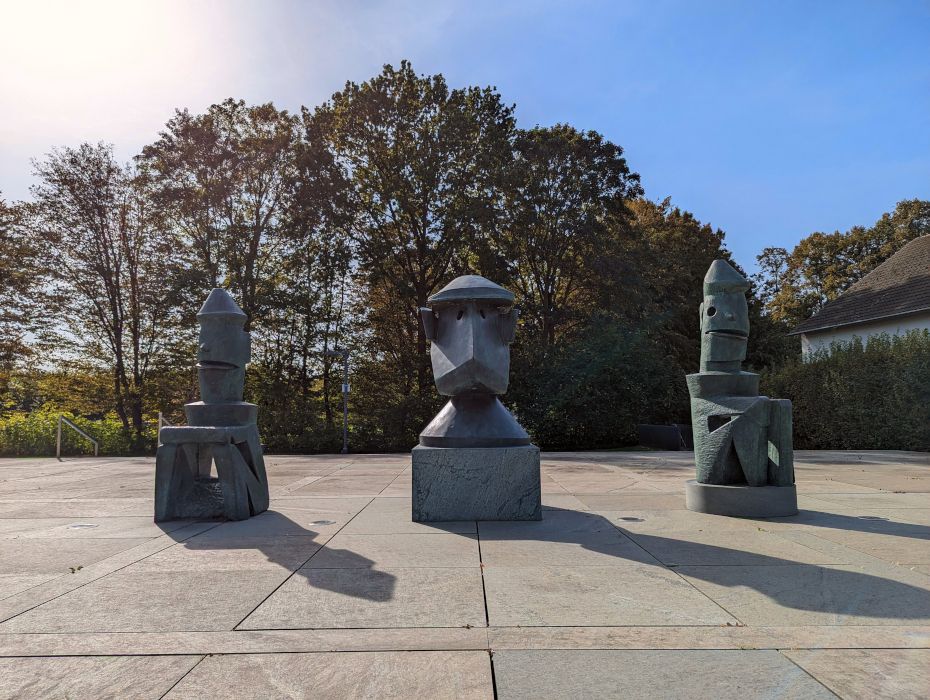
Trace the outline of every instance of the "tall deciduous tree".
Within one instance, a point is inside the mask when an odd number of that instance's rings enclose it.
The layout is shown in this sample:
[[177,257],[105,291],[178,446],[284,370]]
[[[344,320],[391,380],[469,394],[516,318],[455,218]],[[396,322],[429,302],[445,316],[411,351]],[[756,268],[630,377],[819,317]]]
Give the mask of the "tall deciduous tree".
[[30,352],[25,334],[34,327],[39,309],[34,302],[34,295],[40,284],[42,272],[36,261],[38,251],[22,225],[20,207],[10,206],[0,196],[0,410],[4,407],[7,399],[11,374]]
[[178,305],[172,282],[177,268],[171,243],[151,229],[153,219],[149,201],[131,169],[116,162],[111,146],[85,144],[51,153],[34,167],[39,182],[31,189],[34,198],[32,226],[43,246],[43,264],[50,276],[46,309],[54,323],[45,330],[56,334],[56,346],[63,349],[64,359],[78,365],[104,368],[110,373],[114,407],[125,427],[132,427],[139,436],[143,430],[143,409],[149,378],[161,355],[184,336],[171,327]]
[[[432,392],[424,334],[417,320],[417,308],[426,304],[428,296],[455,273],[473,269],[478,241],[493,228],[499,212],[501,183],[511,156],[510,141],[515,127],[512,111],[493,88],[450,89],[441,75],[418,76],[406,61],[397,68],[387,65],[380,75],[361,84],[349,83],[316,111],[304,110],[305,127],[320,135],[347,179],[351,179],[355,198],[354,243],[357,282],[361,289],[358,309],[369,330],[355,333],[364,339],[364,355],[370,361],[392,366],[381,371],[382,384],[372,386],[368,396],[376,411],[406,404],[411,392],[424,397]],[[405,409],[399,411],[393,432],[409,432],[414,428]]]
[[150,183],[167,228],[176,233],[175,242],[189,250],[201,291],[221,284],[230,288],[249,317],[248,329],[262,312],[287,236],[284,227],[294,173],[296,122],[292,116],[270,104],[247,106],[243,101],[229,100],[211,106],[203,115],[193,115],[187,110],[178,110],[155,143],[145,147],[137,160]]
[[618,312],[624,304],[633,305],[639,280],[635,278],[634,249],[627,201],[642,194],[638,175],[629,170],[621,148],[592,131],[582,133],[567,124],[518,132],[514,142],[514,160],[505,193],[500,235],[494,237],[494,244],[521,299],[524,319],[530,330],[543,344],[553,344],[559,331],[584,322],[597,310]]
[[8,205],[0,196],[0,364],[12,363],[17,355],[27,350],[23,340],[23,333],[30,321],[29,316],[32,307],[30,298],[37,286],[39,270],[35,264],[37,250],[22,226],[20,208]]
[[699,344],[699,319],[698,306],[702,297],[703,279],[710,264],[717,258],[731,259],[724,245],[724,232],[700,221],[691,213],[672,206],[670,197],[658,202],[640,198],[629,205],[634,215],[634,226],[645,247],[643,275],[648,289],[644,321],[655,327],[681,368],[688,369],[696,368]]

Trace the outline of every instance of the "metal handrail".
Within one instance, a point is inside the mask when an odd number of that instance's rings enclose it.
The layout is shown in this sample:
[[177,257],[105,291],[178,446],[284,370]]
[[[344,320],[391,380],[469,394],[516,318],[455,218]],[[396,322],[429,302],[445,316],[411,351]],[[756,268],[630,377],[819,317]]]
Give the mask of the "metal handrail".
[[66,424],[83,437],[93,443],[94,447],[94,455],[99,457],[99,442],[93,438],[68,419],[59,414],[57,426],[56,447],[56,458],[61,460],[62,429],[62,425]]
[[167,426],[173,426],[173,424],[165,418],[162,412],[158,412],[158,430],[160,431],[162,427]]

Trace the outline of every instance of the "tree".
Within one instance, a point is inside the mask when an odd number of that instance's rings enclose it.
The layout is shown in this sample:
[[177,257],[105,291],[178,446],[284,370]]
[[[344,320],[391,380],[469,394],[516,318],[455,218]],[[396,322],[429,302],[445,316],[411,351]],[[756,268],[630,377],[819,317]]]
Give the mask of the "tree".
[[270,404],[281,412],[277,428],[297,420],[311,432],[318,427],[321,398],[324,427],[319,435],[295,437],[301,445],[328,439],[335,429],[335,409],[341,386],[341,362],[328,353],[344,343],[352,254],[350,237],[354,213],[350,203],[352,193],[350,184],[310,122],[296,144],[295,167],[289,186],[289,207],[283,220],[284,241],[282,259],[261,325],[260,366],[262,385],[253,382],[253,397],[260,401],[263,394],[276,397]]
[[[845,232],[836,231],[832,233],[815,232],[802,239],[784,260],[783,268],[772,269],[770,256],[766,256],[766,266],[762,268],[758,281],[764,289],[773,291],[766,299],[766,309],[773,319],[793,327],[814,314],[828,302],[834,299],[913,239],[930,233],[930,201],[914,199],[898,202],[893,213],[886,213],[871,227],[856,226]],[[777,284],[774,276],[778,273]]]
[[[368,396],[379,395],[384,411],[389,405],[410,407],[406,398],[412,392],[423,398],[432,394],[426,339],[418,321],[417,308],[426,304],[428,296],[455,274],[474,269],[484,237],[493,230],[499,213],[501,183],[511,156],[510,141],[515,127],[512,111],[493,88],[450,89],[441,75],[418,76],[406,60],[397,69],[387,64],[381,74],[361,84],[349,83],[317,110],[303,110],[304,130],[318,134],[353,187],[353,245],[356,258],[355,277],[359,292],[355,309],[358,324],[366,325],[370,333],[356,326],[359,362],[386,365],[381,376],[395,384],[370,386]],[[396,422],[387,432],[408,435],[422,424],[423,414],[412,420],[406,408],[392,414]]]
[[753,278],[755,288],[759,299],[767,310],[774,304],[785,282],[789,260],[789,255],[787,249],[780,247],[766,247],[756,258],[759,271]]
[[188,251],[201,295],[220,284],[231,289],[248,317],[246,331],[263,311],[288,233],[283,230],[294,174],[296,120],[285,111],[278,111],[271,103],[249,107],[242,100],[227,99],[201,115],[193,115],[187,110],[178,110],[155,143],[145,147],[137,160],[177,245]]
[[634,290],[638,282],[633,273],[630,217],[626,202],[642,193],[638,174],[630,172],[621,148],[592,131],[583,133],[565,124],[517,132],[513,147],[514,160],[505,193],[500,234],[493,238],[493,247],[500,257],[509,279],[520,296],[525,328],[545,345],[555,343],[557,332],[585,322],[597,309],[619,312],[622,305],[635,303]]
[[26,337],[27,332],[34,329],[36,309],[33,299],[41,281],[41,269],[36,263],[37,249],[22,225],[20,207],[10,206],[0,196],[0,410],[4,407],[8,400],[11,376],[14,371],[31,352]]
[[654,328],[669,349],[669,353],[683,370],[695,370],[698,364],[700,340],[699,307],[702,296],[703,279],[711,263],[718,258],[734,263],[724,245],[724,232],[696,219],[693,214],[672,206],[670,197],[659,202],[639,198],[630,203],[634,218],[634,227],[644,246],[642,275],[647,288],[641,323]]
[[123,425],[143,435],[143,409],[149,378],[161,357],[169,353],[172,345],[186,339],[172,323],[177,319],[178,297],[174,282],[178,264],[170,241],[155,231],[148,196],[131,169],[115,162],[112,146],[83,144],[77,148],[55,151],[34,166],[39,183],[33,187],[32,229],[42,243],[42,265],[50,276],[44,307],[53,322],[45,331],[54,336],[63,361],[90,368],[103,367],[110,374],[113,405]]

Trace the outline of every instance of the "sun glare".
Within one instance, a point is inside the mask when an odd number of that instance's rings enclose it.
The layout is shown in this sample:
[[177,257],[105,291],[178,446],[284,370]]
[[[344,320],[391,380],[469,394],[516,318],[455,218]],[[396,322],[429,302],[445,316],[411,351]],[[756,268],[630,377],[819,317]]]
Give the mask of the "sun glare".
[[[1,2],[0,24],[0,98],[5,114],[0,134],[4,141],[16,134],[19,139],[35,129],[37,116],[64,138],[120,138],[122,130],[136,127],[145,110],[154,106],[165,110],[182,105],[212,82],[209,33],[204,32],[206,3],[148,2],[106,0],[98,2]],[[108,128],[97,137],[86,131],[75,133],[67,126],[80,120]]]

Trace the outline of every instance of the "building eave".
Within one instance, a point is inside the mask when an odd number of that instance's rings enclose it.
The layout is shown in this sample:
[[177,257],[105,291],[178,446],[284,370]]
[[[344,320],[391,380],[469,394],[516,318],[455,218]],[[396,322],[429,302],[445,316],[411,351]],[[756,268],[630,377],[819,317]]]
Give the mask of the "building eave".
[[878,321],[923,313],[930,312],[930,306],[927,306],[902,312],[859,319],[852,321],[801,329],[794,330],[786,334],[788,336],[800,335],[833,330],[838,328],[842,328],[861,325]]

